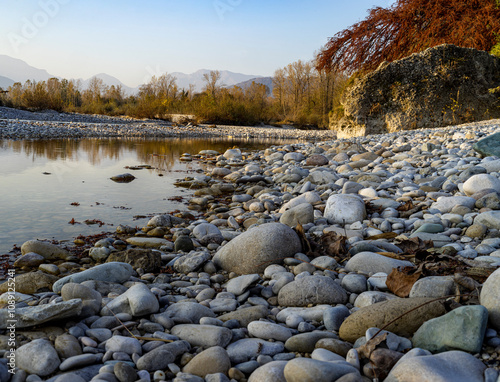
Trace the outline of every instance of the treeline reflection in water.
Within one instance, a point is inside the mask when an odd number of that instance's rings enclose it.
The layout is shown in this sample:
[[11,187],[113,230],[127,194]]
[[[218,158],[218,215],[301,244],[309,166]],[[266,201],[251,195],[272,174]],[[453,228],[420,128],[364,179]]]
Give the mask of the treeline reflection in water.
[[55,161],[60,160],[74,160],[83,159],[80,155],[86,155],[85,160],[94,165],[100,165],[103,160],[120,160],[126,152],[136,152],[137,160],[148,165],[166,170],[171,169],[183,153],[196,154],[203,150],[214,150],[222,153],[228,148],[233,146],[246,150],[254,150],[263,149],[273,145],[283,145],[298,142],[294,140],[280,140],[265,138],[240,138],[234,139],[224,138],[99,138],[92,138],[88,139],[63,139],[41,140],[21,140],[17,141],[7,140],[0,140],[0,150],[11,150],[16,153],[23,153],[34,160],[44,158]]

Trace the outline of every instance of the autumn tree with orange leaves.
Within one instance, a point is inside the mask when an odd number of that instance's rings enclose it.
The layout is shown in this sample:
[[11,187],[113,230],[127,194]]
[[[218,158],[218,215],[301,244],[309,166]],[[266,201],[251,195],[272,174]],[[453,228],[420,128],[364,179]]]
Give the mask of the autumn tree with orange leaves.
[[389,8],[376,7],[370,10],[367,18],[338,33],[330,39],[317,56],[316,64],[319,69],[343,71],[350,73],[360,70],[368,71],[375,70],[383,61],[393,61],[434,46],[446,43],[490,52],[500,56],[500,0],[398,0]]

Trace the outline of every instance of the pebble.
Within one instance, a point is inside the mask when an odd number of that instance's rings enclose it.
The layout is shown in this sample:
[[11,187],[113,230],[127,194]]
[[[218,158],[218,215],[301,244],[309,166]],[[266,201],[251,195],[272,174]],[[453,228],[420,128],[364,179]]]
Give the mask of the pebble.
[[16,352],[16,366],[21,369],[31,374],[35,374],[42,377],[50,375],[58,368],[61,363],[56,350],[51,343],[51,342],[45,339],[36,339],[28,343],[19,347]]
[[221,373],[226,375],[231,367],[231,362],[228,354],[224,347],[218,346],[212,346],[198,354],[183,368],[183,372],[193,374],[197,376],[205,378],[209,374]]
[[464,306],[456,309],[442,316],[424,322],[414,335],[412,341],[414,346],[428,350],[434,353],[450,350],[462,350],[467,352],[476,353],[480,352],[482,345],[488,319],[488,310],[479,304],[478,306]]
[[225,348],[230,342],[233,336],[233,334],[230,329],[224,327],[211,325],[206,325],[182,324],[174,326],[171,330],[171,334],[190,343],[193,346],[210,347],[219,346]]
[[[457,134],[463,127],[408,131],[374,137],[322,142],[305,141],[252,153],[233,148],[221,155],[215,152],[190,153],[182,158],[208,163],[205,171],[184,182],[190,187],[202,187],[191,201],[202,215],[191,221],[169,214],[153,216],[142,230],[118,228],[119,237],[109,234],[77,259],[62,245],[29,240],[16,263],[20,270],[16,282],[26,295],[16,308],[17,327],[31,334],[63,319],[68,333],[46,334],[47,341],[30,334],[20,342],[15,361],[35,379],[46,376],[113,381],[158,380],[189,381],[227,381],[231,379],[255,381],[363,381],[384,369],[387,381],[432,380],[493,380],[498,376],[488,371],[500,366],[490,345],[498,343],[495,329],[500,330],[498,261],[500,220],[498,191],[500,162],[493,157],[482,158],[471,148],[473,140],[495,131],[494,122],[467,127],[474,135]],[[422,276],[411,288],[409,299],[395,296],[386,280],[394,268],[415,266],[402,244],[406,240],[415,243],[432,240],[427,261],[448,261],[448,253],[463,270],[472,266],[487,270],[478,301],[447,312],[440,302],[427,302],[456,292],[457,282],[452,272],[439,276]],[[357,349],[392,319],[424,303],[429,303],[389,325],[384,347],[377,346],[368,360]],[[63,123],[47,123],[49,131],[82,132]],[[347,241],[338,244],[333,236],[347,234]],[[0,324],[7,321],[6,308],[0,310]],[[94,126],[105,135],[107,124]],[[147,129],[158,131],[154,125],[146,121]],[[93,370],[92,376],[83,375],[83,370]],[[25,122],[9,122],[8,126],[21,125]],[[32,361],[42,353],[44,360]],[[132,338],[125,327],[140,339]]]
[[458,351],[449,351],[434,355],[421,349],[415,348],[400,359],[391,371],[385,381],[390,382],[400,382],[414,380],[431,381],[444,380],[464,382],[479,381],[483,381],[483,373],[486,368],[484,364],[469,353]]

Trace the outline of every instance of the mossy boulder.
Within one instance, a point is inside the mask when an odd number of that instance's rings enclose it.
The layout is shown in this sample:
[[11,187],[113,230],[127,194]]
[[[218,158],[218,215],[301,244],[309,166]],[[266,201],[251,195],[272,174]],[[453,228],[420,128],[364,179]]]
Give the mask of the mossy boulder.
[[384,62],[374,71],[364,76],[357,76],[343,94],[342,101],[344,116],[339,119],[332,119],[330,128],[336,130],[338,138],[376,134],[390,133],[401,130],[406,130],[454,125],[500,117],[500,92],[496,91],[500,85],[500,58],[483,51],[444,44],[390,63]]

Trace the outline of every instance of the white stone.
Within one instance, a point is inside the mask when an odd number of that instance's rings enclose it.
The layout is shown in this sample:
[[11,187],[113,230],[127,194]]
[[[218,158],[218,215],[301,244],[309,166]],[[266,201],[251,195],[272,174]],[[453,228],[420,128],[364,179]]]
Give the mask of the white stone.
[[248,326],[248,331],[251,336],[267,340],[272,339],[284,342],[293,335],[290,329],[280,325],[269,322],[263,321],[252,321]]
[[350,224],[358,221],[362,221],[366,216],[365,204],[359,196],[348,194],[336,194],[329,197],[327,201],[324,213],[324,217],[337,224]]
[[494,176],[489,174],[476,174],[471,177],[464,183],[463,188],[464,192],[469,196],[477,192],[487,189],[494,189],[495,191],[500,192],[500,180]]

